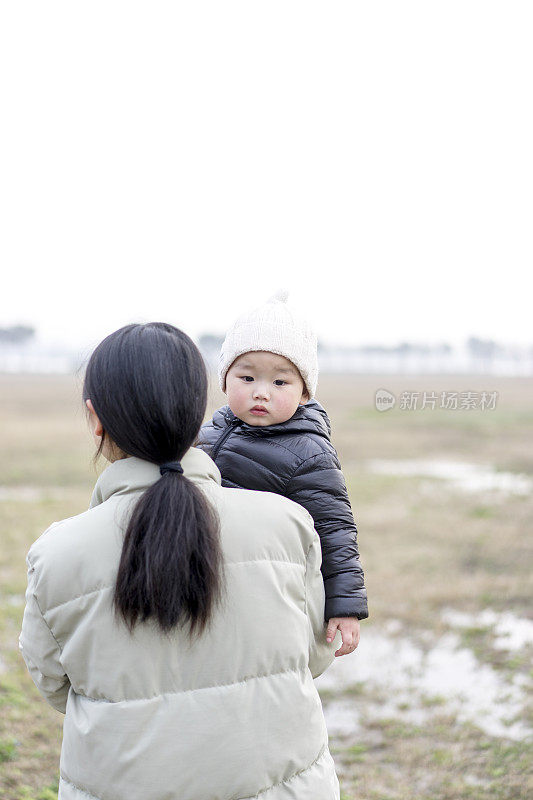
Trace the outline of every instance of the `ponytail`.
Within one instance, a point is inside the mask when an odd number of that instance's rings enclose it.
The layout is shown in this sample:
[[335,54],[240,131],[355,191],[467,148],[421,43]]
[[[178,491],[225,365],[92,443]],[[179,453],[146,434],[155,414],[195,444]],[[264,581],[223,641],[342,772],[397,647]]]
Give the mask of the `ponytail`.
[[221,555],[218,517],[200,490],[184,476],[169,473],[164,475],[143,493],[132,512],[126,532],[119,566],[114,595],[115,610],[132,630],[138,620],[143,621],[153,616],[165,632],[182,622],[188,622],[190,634],[203,631],[215,605],[221,598]]
[[116,614],[132,631],[136,624],[153,618],[165,633],[178,624],[188,624],[188,634],[205,630],[223,591],[223,562],[218,515],[203,492],[183,475],[179,460],[196,440],[205,412],[207,400],[207,374],[201,354],[190,338],[177,328],[163,323],[129,324],[104,339],[91,356],[86,371],[83,394],[84,400],[90,399],[104,430],[100,449],[107,438],[125,453],[161,465],[161,477],[142,494],[131,513],[124,538],[113,599]]

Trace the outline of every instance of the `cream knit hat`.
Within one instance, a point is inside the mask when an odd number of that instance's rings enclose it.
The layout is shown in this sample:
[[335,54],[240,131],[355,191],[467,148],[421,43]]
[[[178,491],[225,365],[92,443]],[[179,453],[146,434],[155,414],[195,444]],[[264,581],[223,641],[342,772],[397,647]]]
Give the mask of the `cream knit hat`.
[[315,393],[318,377],[317,346],[317,336],[308,322],[290,310],[286,304],[288,292],[281,289],[263,305],[239,317],[227,333],[220,353],[218,370],[220,387],[225,392],[225,381],[227,372],[236,358],[244,353],[254,351],[268,351],[286,357],[297,367],[303,379],[311,400]]

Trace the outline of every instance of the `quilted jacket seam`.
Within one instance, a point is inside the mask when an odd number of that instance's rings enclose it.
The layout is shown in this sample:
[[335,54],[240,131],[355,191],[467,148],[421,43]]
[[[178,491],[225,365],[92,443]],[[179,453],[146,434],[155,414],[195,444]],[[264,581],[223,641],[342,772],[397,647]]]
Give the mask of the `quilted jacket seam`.
[[[61,607],[77,600],[83,598],[101,591],[106,591],[113,588],[114,584],[97,587],[97,588],[83,592],[57,604],[48,608],[43,614],[43,612],[39,606],[39,609],[44,618],[44,613],[51,613],[52,612]],[[231,561],[226,564],[227,567],[234,565],[266,562],[298,566],[303,568],[303,564],[299,562],[287,560],[266,558],[264,559],[252,559],[240,561]]]
[[75,783],[65,776],[64,773],[60,772],[60,779],[65,783],[74,789],[92,800],[102,800],[102,799],[75,784]]
[[[305,459],[301,459],[299,464],[296,467],[289,478],[286,485],[285,490],[288,494],[290,484],[291,484],[295,477],[297,472],[309,462],[313,460],[313,459],[322,458],[328,454],[324,452],[323,452],[312,455]],[[326,465],[321,467],[313,467],[313,471],[324,471],[332,468],[336,468],[331,462]]]
[[[299,458],[301,463],[301,458],[290,448],[276,441],[273,437],[268,437],[269,444],[285,451],[294,457]],[[228,445],[226,448],[226,441],[219,452],[229,451],[231,454],[231,447]],[[254,461],[254,460],[251,456],[247,456],[244,452],[239,454],[249,460]],[[249,434],[249,439],[254,440],[258,438],[252,434]],[[321,455],[324,453],[319,453],[315,455]]]
[[113,700],[106,697],[96,698],[76,691],[77,695],[91,702],[98,703],[106,703],[113,704],[149,701],[162,697],[177,695],[184,695],[209,690],[234,687],[240,684],[244,684],[248,681],[275,677],[283,674],[304,672],[309,668],[307,666],[299,668],[290,668],[274,672],[246,676],[238,680],[227,683],[216,684],[178,691],[160,692],[149,697],[125,698],[121,700]]
[[[326,456],[333,458],[333,453],[329,451],[333,446],[330,440],[326,441],[329,447],[324,447],[323,443],[312,439],[320,449],[319,452],[313,454],[306,459],[301,458],[295,449],[279,442],[273,436],[268,438],[269,445],[277,447],[289,453],[290,455],[299,459],[299,463],[296,469],[298,469],[305,461],[315,457]],[[198,440],[196,446],[203,450],[204,446],[212,450],[214,443],[210,443],[207,436],[206,440],[201,442]],[[251,440],[259,438],[258,436],[243,430],[240,435],[245,435]],[[213,431],[218,430],[223,430],[227,427],[227,423],[223,428],[218,429],[211,423],[207,423],[204,428],[209,429],[210,427]],[[228,449],[231,453],[231,447],[224,442],[224,444],[219,452],[227,451]],[[253,461],[254,459],[243,453],[239,454]],[[321,436],[318,432],[314,435]]]
[[[239,798],[239,800],[253,800],[260,797],[263,794],[277,787],[288,784],[298,777],[312,768],[326,752],[326,745],[324,745],[315,759],[310,763],[287,778],[270,785],[260,790],[255,795]],[[60,776],[63,781],[92,800],[102,800],[102,798],[98,798],[97,796],[78,786],[74,783],[61,772]]]
[[61,645],[54,634],[54,633],[49,624],[42,609],[36,594],[33,591],[33,596],[38,609],[43,621],[48,629],[58,648],[61,656],[63,652]]
[[48,608],[46,611],[46,614],[52,612],[61,607],[77,600],[99,592],[108,590],[113,588],[113,585],[104,585],[88,591],[87,592],[83,592],[57,604]]
[[311,763],[294,773],[289,777],[258,791],[255,795],[239,799],[241,800],[253,800],[266,792],[290,782],[312,768],[318,761],[326,751],[326,745],[324,745],[316,758]]

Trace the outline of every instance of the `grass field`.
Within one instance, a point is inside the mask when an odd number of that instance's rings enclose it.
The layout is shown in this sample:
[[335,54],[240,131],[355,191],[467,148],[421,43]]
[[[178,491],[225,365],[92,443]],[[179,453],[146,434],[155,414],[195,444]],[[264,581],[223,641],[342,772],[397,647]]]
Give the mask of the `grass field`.
[[[359,531],[359,542],[369,599],[370,618],[361,623],[361,642],[354,654],[337,660],[319,683],[344,800],[517,800],[533,796],[532,608],[532,540],[533,497],[527,487],[533,479],[533,380],[519,378],[360,376],[321,376],[318,397],[331,416],[334,443],[341,458]],[[51,522],[86,510],[96,473],[91,461],[92,447],[81,405],[79,379],[67,377],[0,376],[0,421],[4,454],[0,466],[1,553],[0,557],[0,796],[6,800],[45,800],[56,797],[62,717],[39,699],[17,649],[26,586],[25,555],[31,543]],[[374,392],[382,387],[398,395],[403,391],[498,391],[495,409],[375,410]],[[479,487],[428,474],[428,459],[460,474],[462,464],[484,466],[494,482]],[[210,413],[225,400],[215,387],[210,394]]]

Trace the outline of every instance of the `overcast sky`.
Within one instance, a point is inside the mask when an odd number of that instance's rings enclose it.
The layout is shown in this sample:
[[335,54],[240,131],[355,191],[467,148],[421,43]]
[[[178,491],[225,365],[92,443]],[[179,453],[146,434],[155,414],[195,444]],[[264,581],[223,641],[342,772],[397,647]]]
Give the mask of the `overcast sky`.
[[86,345],[130,321],[168,320],[194,336],[204,331],[223,332],[238,314],[266,300],[279,287],[289,288],[293,304],[313,318],[320,338],[328,342],[463,341],[469,334],[531,345],[533,134],[533,5],[528,1],[312,2],[136,2],[3,2],[0,13],[1,122],[0,135],[1,261],[5,288],[0,299],[0,325],[35,324],[43,340]]

